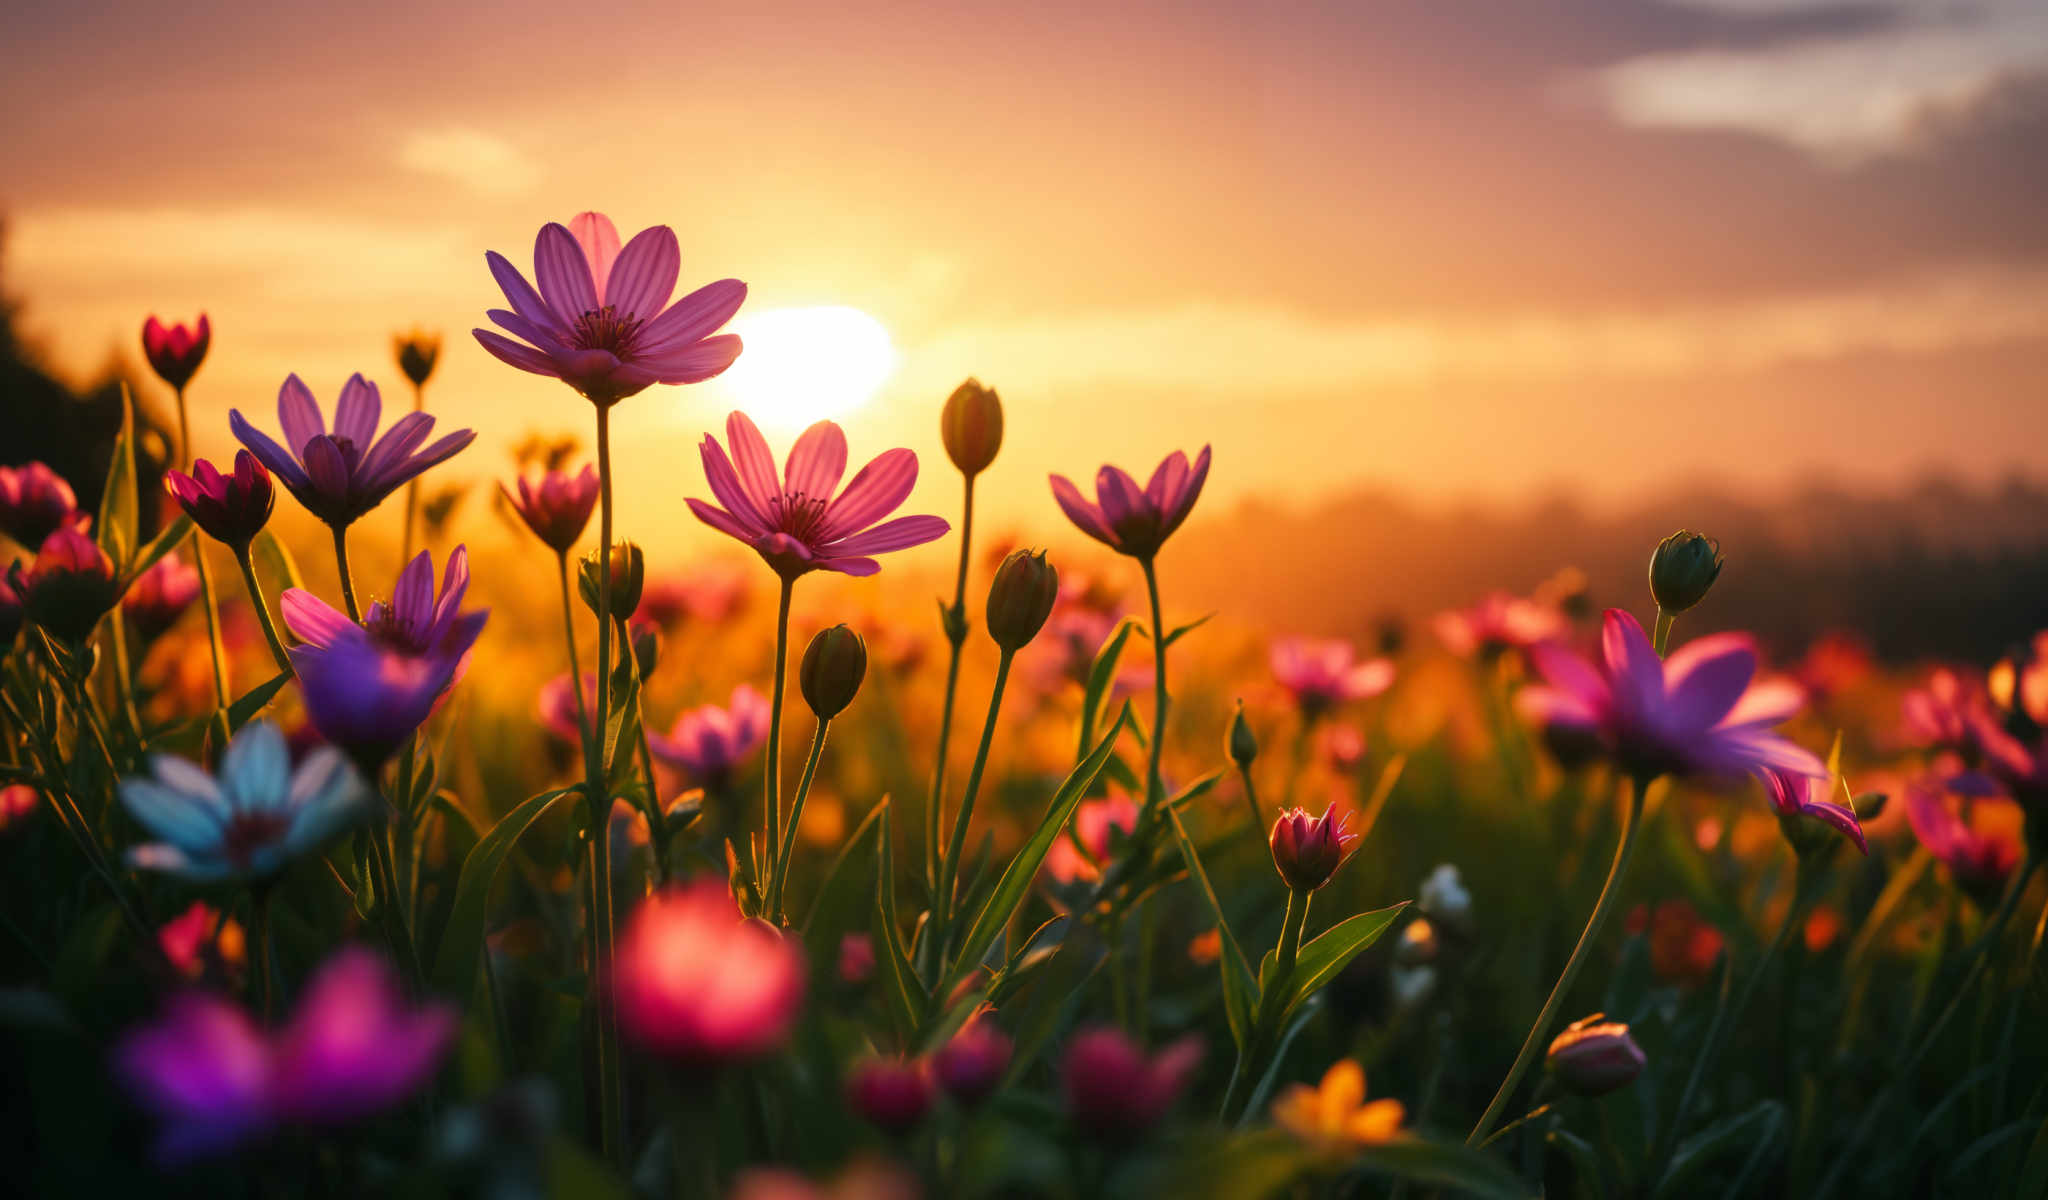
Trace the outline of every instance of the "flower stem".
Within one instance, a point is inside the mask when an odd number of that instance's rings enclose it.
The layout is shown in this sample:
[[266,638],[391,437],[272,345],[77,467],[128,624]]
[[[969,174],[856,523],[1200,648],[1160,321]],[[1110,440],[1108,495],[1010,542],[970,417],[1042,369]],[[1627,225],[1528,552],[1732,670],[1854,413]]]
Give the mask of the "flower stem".
[[1147,796],[1139,826],[1141,831],[1149,828],[1157,805],[1164,797],[1164,785],[1161,768],[1168,703],[1165,636],[1160,595],[1154,559],[1149,555],[1140,560],[1148,591],[1153,636],[1155,696],[1152,736],[1148,751]]
[[266,1026],[271,1021],[274,1009],[273,994],[273,955],[271,914],[272,886],[268,880],[255,885],[252,890],[252,931],[260,1004],[259,1013]]
[[1239,768],[1246,801],[1251,820],[1251,828],[1255,835],[1263,833],[1266,829],[1253,780],[1249,764],[1240,764]]
[[121,607],[117,604],[109,613],[117,691],[122,713],[131,732],[139,742],[142,736],[142,727],[134,695],[134,682],[126,626]]
[[826,739],[830,721],[822,718],[817,724],[806,763],[793,798],[787,823],[782,835],[766,895],[766,910],[772,923],[779,926],[784,923],[783,896],[798,826],[805,802],[812,785]]
[[[781,718],[785,699],[789,622],[794,582],[793,577],[783,577],[778,608],[770,724],[768,728],[764,772],[764,853],[772,854],[779,843],[780,827],[780,800],[779,791]],[[757,881],[761,864],[756,862]]]
[[1469,1147],[1483,1143],[1504,1112],[1518,1084],[1544,1046],[1545,1035],[1554,1022],[1576,978],[1620,896],[1620,882],[1625,876],[1641,821],[1642,807],[1649,780],[1633,780],[1613,863],[1600,894],[1580,938],[1509,1071],[1489,1105],[1465,1141]]
[[362,622],[362,615],[355,591],[349,564],[346,538],[347,526],[333,527],[332,535],[340,587],[346,611],[350,618],[358,624]]
[[[225,711],[230,701],[225,647],[221,633],[216,597],[204,550],[203,540],[195,529],[190,537],[191,548],[201,583],[202,598],[208,627],[212,669],[218,708]],[[182,469],[190,471],[192,456],[188,412],[185,390],[182,386],[175,389],[179,428],[179,460]],[[219,722],[225,739],[225,718]]]
[[[413,557],[414,538],[417,521],[419,479],[416,475],[407,485],[399,566],[401,570]],[[414,412],[422,412],[424,407],[423,386],[415,384],[413,388]]]
[[[588,915],[595,978],[604,979],[609,971],[612,953],[610,886],[609,821],[611,791],[602,749],[609,717],[613,518],[614,509],[610,455],[609,407],[596,405],[596,434],[600,488],[600,549],[599,553],[597,679],[595,716],[585,754],[593,904]],[[620,1123],[624,1097],[617,1077],[618,1057],[617,1030],[609,1008],[597,1000],[593,987],[586,1001],[596,1010],[601,1143],[608,1162],[624,1166]],[[580,696],[580,676],[572,681]]]
[[254,571],[251,557],[246,547],[236,549],[236,556],[251,603],[257,615],[260,626],[274,658],[281,670],[291,672],[293,668],[286,650],[277,631],[263,596],[259,580]]
[[936,747],[932,782],[927,807],[926,878],[935,895],[940,865],[941,821],[950,735],[963,649],[967,631],[964,600],[971,548],[973,517],[974,475],[967,474],[964,486],[962,533],[953,602],[943,615],[944,631],[950,645],[949,665]]
[[1676,614],[1668,613],[1660,607],[1654,624],[1653,646],[1660,658],[1666,654],[1670,636],[1676,620]]
[[588,766],[590,747],[589,713],[581,683],[582,673],[574,623],[574,611],[569,582],[568,551],[557,551],[558,577],[563,619],[563,628],[570,669],[570,675],[580,742]]
[[1226,1094],[1221,1115],[1226,1122],[1234,1122],[1247,1099],[1247,1093],[1255,1086],[1269,1049],[1281,1036],[1281,1016],[1295,966],[1313,894],[1310,890],[1290,889],[1281,932],[1276,947],[1272,977],[1260,981],[1261,1000],[1252,1031],[1237,1061]]
[[1003,696],[1015,651],[1003,649],[1000,656],[986,719],[958,812],[955,816],[946,854],[942,861],[939,886],[934,899],[935,955],[943,965],[950,922],[953,915],[954,890],[975,802],[987,762]]

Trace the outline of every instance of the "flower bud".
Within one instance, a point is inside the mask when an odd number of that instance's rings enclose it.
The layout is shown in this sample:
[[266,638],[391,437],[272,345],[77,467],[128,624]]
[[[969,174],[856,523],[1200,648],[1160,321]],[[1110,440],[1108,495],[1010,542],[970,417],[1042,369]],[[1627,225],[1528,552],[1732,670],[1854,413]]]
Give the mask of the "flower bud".
[[639,677],[643,683],[649,679],[658,665],[662,640],[659,628],[651,624],[637,623],[630,627],[631,645]]
[[857,988],[872,979],[876,964],[872,940],[867,933],[848,933],[842,936],[837,957],[837,973],[842,983]]
[[1661,613],[1675,615],[1690,609],[1704,598],[1720,573],[1724,561],[1716,540],[1686,530],[1680,530],[1662,541],[1653,553],[1649,568],[1650,590]]
[[187,516],[207,534],[240,553],[246,550],[256,535],[265,527],[275,507],[275,490],[271,475],[250,452],[238,449],[231,474],[223,474],[209,461],[197,460],[190,475],[173,469],[165,473],[165,485]]
[[856,1064],[848,1074],[845,1090],[848,1106],[859,1116],[888,1133],[903,1134],[915,1128],[928,1114],[935,1092],[923,1062],[894,1059],[871,1058]]
[[1044,553],[1019,550],[1011,553],[997,569],[989,594],[986,615],[989,635],[1004,650],[1013,652],[1027,645],[1037,634],[1050,616],[1059,588],[1057,571],[1049,564]]
[[971,478],[987,468],[997,456],[1003,437],[1003,413],[998,394],[971,378],[955,389],[942,410],[942,439],[950,458],[966,477]]
[[1009,1066],[1014,1048],[1012,1040],[984,1015],[974,1018],[934,1054],[933,1068],[940,1085],[958,1103],[967,1109],[977,1106],[996,1090]]
[[1594,1097],[1604,1095],[1630,1083],[1641,1073],[1648,1059],[1632,1038],[1627,1025],[1619,1022],[1601,1022],[1602,1014],[1595,1014],[1572,1024],[1550,1044],[1547,1060],[1548,1070],[1569,1090],[1581,1096]]
[[1282,813],[1273,826],[1269,840],[1276,869],[1292,891],[1309,892],[1324,886],[1359,838],[1345,828],[1349,818],[1341,820],[1334,804],[1320,817],[1313,818],[1303,809],[1295,808]]
[[145,356],[151,367],[164,381],[175,389],[182,390],[203,362],[210,344],[210,324],[206,315],[201,313],[193,327],[181,323],[167,326],[155,316],[147,318],[142,335]]
[[417,387],[424,386],[436,366],[441,346],[440,336],[415,328],[408,333],[394,337],[394,350],[397,362],[405,376]]
[[800,691],[819,720],[828,720],[838,715],[853,701],[863,681],[867,664],[867,652],[863,640],[847,626],[840,624],[821,631],[812,639],[802,659],[799,672]]
[[[643,587],[644,573],[644,559],[640,547],[629,541],[619,541],[612,546],[610,558],[610,609],[613,620],[625,620],[637,609]],[[600,585],[600,566],[597,552],[593,551],[583,558],[579,566],[579,592],[587,607],[594,613],[598,613]]]
[[1258,751],[1257,741],[1244,713],[1243,705],[1240,699],[1226,739],[1226,750],[1231,761],[1241,768],[1248,768],[1256,758]]
[[25,609],[28,619],[61,640],[77,643],[87,640],[101,617],[117,603],[121,591],[112,562],[92,540],[74,529],[64,528],[50,535],[44,542],[26,579]]

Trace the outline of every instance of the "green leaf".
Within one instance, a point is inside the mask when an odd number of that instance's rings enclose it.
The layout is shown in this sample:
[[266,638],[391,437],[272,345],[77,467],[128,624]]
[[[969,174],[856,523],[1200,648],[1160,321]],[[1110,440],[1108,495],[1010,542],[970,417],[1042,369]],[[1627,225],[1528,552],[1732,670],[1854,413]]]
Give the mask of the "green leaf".
[[132,399],[124,382],[121,389],[122,425],[115,444],[97,514],[96,537],[99,546],[117,566],[125,565],[138,543],[138,503],[134,457],[134,429]]
[[1751,1108],[1724,1118],[1682,1142],[1674,1154],[1663,1178],[1658,1181],[1654,1195],[1658,1197],[1673,1197],[1691,1194],[1683,1185],[1688,1178],[1732,1150],[1755,1147],[1775,1140],[1782,1135],[1786,1122],[1786,1109],[1777,1100],[1763,1100]]
[[1215,769],[1199,778],[1165,801],[1168,807],[1175,810],[1184,809],[1213,790],[1224,776],[1223,769]]
[[1325,1164],[1322,1155],[1314,1148],[1278,1129],[1266,1129],[1225,1137],[1205,1137],[1173,1160],[1160,1184],[1151,1194],[1166,1196],[1265,1197],[1294,1195],[1288,1188],[1304,1174]]
[[810,950],[816,975],[833,970],[842,939],[856,928],[856,919],[868,908],[870,898],[876,894],[874,880],[879,851],[878,837],[884,805],[875,805],[841,848],[820,884],[803,929],[804,941]]
[[964,937],[950,969],[944,974],[937,991],[944,994],[978,964],[1026,897],[1047,853],[1112,753],[1118,735],[1130,718],[1130,706],[1127,700],[1113,725],[1057,790],[1039,827],[1014,857]]
[[1346,966],[1353,958],[1376,942],[1408,902],[1404,901],[1394,905],[1353,916],[1339,923],[1300,948],[1291,978],[1286,984],[1287,994],[1279,1010],[1280,1019],[1284,1019]]
[[608,778],[616,785],[634,772],[633,759],[640,741],[640,693],[637,668],[629,642],[623,649],[621,661],[613,673],[611,684],[612,695],[603,740],[603,760]]
[[902,941],[895,898],[891,825],[889,813],[890,801],[886,798],[876,806],[880,814],[879,825],[878,866],[873,924],[877,963],[881,971],[884,993],[895,1025],[904,1044],[908,1045],[922,1021],[929,999],[909,960]]
[[128,568],[127,572],[131,577],[148,569],[190,535],[194,527],[191,518],[181,513],[165,530],[141,549],[135,560]]
[[1576,1173],[1574,1196],[1605,1197],[1610,1194],[1607,1177],[1607,1170],[1595,1148],[1585,1139],[1558,1128],[1545,1135],[1547,1145],[1562,1152],[1572,1163]]
[[1088,984],[1105,958],[1098,940],[1078,933],[1065,939],[1043,967],[1032,972],[1026,984],[1005,1010],[1019,1015],[1014,1032],[1015,1051],[1004,1081],[1006,1086],[1016,1083],[1073,1022],[1085,998]]
[[451,997],[469,998],[483,948],[490,892],[496,876],[521,836],[556,802],[581,790],[573,787],[543,792],[527,799],[496,823],[464,860],[457,883],[455,896],[431,974],[436,989]]
[[1211,613],[1189,623],[1176,628],[1168,632],[1164,639],[1162,649],[1169,648],[1185,635],[1195,630],[1212,619],[1217,614]]
[[1527,1200],[1533,1193],[1529,1186],[1495,1156],[1460,1144],[1429,1139],[1412,1135],[1404,1135],[1363,1149],[1358,1159],[1360,1165],[1401,1179],[1453,1189],[1460,1195],[1501,1200]]
[[290,672],[282,672],[269,680],[257,686],[231,703],[227,711],[228,722],[231,731],[239,730],[275,698],[278,693],[293,677]]
[[1085,685],[1079,723],[1077,761],[1083,760],[1094,738],[1094,732],[1103,700],[1109,693],[1120,658],[1133,630],[1138,628],[1137,621],[1126,618],[1111,634],[1097,654]]
[[1227,1018],[1234,1041],[1241,1052],[1251,1031],[1250,1022],[1257,1005],[1258,985],[1238,940],[1228,924],[1223,908],[1176,807],[1169,804],[1165,811],[1188,871],[1216,924],[1221,942],[1219,966],[1222,976]]

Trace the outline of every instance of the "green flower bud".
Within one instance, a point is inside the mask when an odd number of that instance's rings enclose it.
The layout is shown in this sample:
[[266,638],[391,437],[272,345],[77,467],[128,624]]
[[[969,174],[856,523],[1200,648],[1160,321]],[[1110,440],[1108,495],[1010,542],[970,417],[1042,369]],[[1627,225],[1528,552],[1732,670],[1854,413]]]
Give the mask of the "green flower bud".
[[985,470],[997,456],[1003,437],[1003,413],[998,394],[971,378],[955,389],[942,410],[942,439],[950,458],[962,473],[970,478]]
[[1716,540],[1685,530],[1681,530],[1661,541],[1653,554],[1649,568],[1649,581],[1654,600],[1662,613],[1674,616],[1693,607],[1705,597],[1721,571],[1723,560]]
[[638,625],[631,630],[631,644],[640,680],[644,683],[650,678],[658,663],[662,641],[660,630],[652,625]]
[[1028,644],[1036,635],[1049,617],[1058,594],[1058,575],[1042,551],[1034,552],[1019,550],[1011,553],[997,569],[989,594],[986,614],[988,631],[1000,648],[1013,652]]
[[[610,574],[610,614],[614,620],[626,620],[637,608],[641,599],[644,577],[644,560],[641,548],[629,541],[621,541],[614,544],[611,551]],[[597,552],[593,551],[582,559],[579,565],[579,592],[585,604],[594,614],[598,613],[600,582],[600,566]]]
[[1235,716],[1229,728],[1226,743],[1227,753],[1232,762],[1241,768],[1250,767],[1259,752],[1257,741],[1244,713],[1243,704],[1239,700]]
[[854,699],[863,681],[867,664],[867,650],[860,636],[843,623],[821,631],[812,639],[801,661],[799,673],[800,691],[818,719],[829,720],[842,712]]

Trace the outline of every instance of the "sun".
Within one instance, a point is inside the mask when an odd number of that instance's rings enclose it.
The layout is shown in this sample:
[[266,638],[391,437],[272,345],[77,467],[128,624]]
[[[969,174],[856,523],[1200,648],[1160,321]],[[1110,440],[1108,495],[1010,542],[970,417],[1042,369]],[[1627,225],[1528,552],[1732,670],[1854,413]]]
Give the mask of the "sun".
[[731,327],[744,341],[744,352],[720,380],[738,406],[761,425],[793,429],[853,411],[872,399],[894,370],[898,356],[886,329],[873,316],[848,306],[821,306],[760,311],[741,315]]

